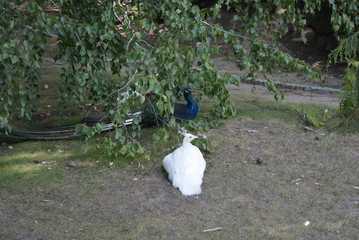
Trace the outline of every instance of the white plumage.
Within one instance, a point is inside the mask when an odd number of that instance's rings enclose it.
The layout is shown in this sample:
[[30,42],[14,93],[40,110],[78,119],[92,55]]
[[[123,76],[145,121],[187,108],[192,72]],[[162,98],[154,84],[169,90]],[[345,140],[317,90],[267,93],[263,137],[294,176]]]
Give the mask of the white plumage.
[[183,144],[173,152],[166,156],[163,160],[163,166],[168,174],[168,178],[172,183],[173,187],[178,188],[183,195],[189,196],[193,195],[197,195],[201,193],[201,186],[204,173],[206,167],[206,163],[200,150],[195,146],[191,144],[191,141],[199,137],[189,134],[184,134]]

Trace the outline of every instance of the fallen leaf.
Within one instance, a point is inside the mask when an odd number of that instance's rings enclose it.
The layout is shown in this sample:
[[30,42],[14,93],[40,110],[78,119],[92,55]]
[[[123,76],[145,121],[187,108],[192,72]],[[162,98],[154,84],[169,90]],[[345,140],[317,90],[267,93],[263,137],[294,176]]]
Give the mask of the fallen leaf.
[[282,14],[286,12],[288,10],[286,9],[279,9],[275,12],[278,14]]

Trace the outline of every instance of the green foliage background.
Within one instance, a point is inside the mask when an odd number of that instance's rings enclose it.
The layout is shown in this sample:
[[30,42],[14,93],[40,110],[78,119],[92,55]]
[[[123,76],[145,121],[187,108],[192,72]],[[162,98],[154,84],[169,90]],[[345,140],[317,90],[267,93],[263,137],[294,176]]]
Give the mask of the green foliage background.
[[[61,71],[62,82],[60,88],[63,106],[73,99],[78,105],[86,101],[105,108],[112,122],[118,127],[109,135],[105,144],[110,154],[136,155],[145,152],[136,139],[140,134],[140,117],[135,118],[133,126],[127,127],[121,126],[129,113],[136,111],[147,104],[160,116],[169,116],[174,110],[174,102],[181,96],[178,87],[188,86],[200,90],[202,94],[214,100],[213,112],[219,117],[226,117],[235,115],[227,85],[230,83],[238,85],[241,80],[216,72],[211,57],[221,52],[220,45],[216,45],[219,39],[230,45],[238,64],[238,68],[250,70],[244,78],[255,78],[260,72],[266,76],[280,67],[288,70],[301,72],[312,78],[320,78],[319,69],[313,69],[304,62],[293,58],[279,50],[277,41],[289,31],[289,24],[300,28],[306,25],[305,15],[314,13],[324,1],[306,1],[300,5],[298,1],[280,0],[263,1],[253,0],[219,0],[212,7],[202,8],[188,1],[169,0],[163,1],[144,1],[134,0],[121,3],[107,0],[58,0],[8,1],[0,0],[0,98],[3,103],[0,107],[1,128],[11,130],[11,121],[14,116],[30,119],[36,110],[36,103],[39,99],[38,82],[41,77],[40,71],[46,48],[46,36],[56,36],[59,50],[54,60],[64,60],[67,65]],[[330,0],[329,4],[333,10],[331,20],[333,28],[339,40],[351,35],[358,30],[358,5],[355,0],[345,1]],[[221,17],[221,11],[230,11],[235,13],[230,23],[235,23],[236,29],[226,29],[215,21]],[[268,89],[274,92],[275,99],[283,99],[281,93],[268,77]],[[95,135],[101,127],[91,129],[83,126],[77,129],[89,137]],[[43,10],[45,2],[60,10],[57,14],[48,13]],[[153,139],[168,139],[168,132],[161,130]],[[179,127],[170,117],[166,123],[168,127]],[[243,47],[245,43],[249,44],[248,48]]]

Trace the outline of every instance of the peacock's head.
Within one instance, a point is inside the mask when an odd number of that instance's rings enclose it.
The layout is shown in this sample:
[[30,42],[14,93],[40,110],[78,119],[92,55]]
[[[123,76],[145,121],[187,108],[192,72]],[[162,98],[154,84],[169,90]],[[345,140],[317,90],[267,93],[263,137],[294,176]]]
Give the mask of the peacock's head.
[[187,133],[183,135],[185,136],[184,137],[183,144],[188,144],[193,140],[198,138],[199,137],[194,135]]
[[190,94],[192,91],[193,90],[189,87],[186,88],[182,91],[186,94]]

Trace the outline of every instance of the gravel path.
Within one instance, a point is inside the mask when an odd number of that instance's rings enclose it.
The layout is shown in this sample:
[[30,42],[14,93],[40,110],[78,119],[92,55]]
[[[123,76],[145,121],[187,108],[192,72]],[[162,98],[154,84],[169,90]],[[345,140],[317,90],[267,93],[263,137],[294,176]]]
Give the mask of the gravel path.
[[[326,105],[339,106],[339,100],[336,94],[331,93],[323,94],[307,91],[295,90],[291,90],[283,89],[282,91],[284,95],[284,101],[299,102],[306,102],[316,104],[322,104]],[[259,85],[254,86],[250,84],[240,83],[242,84],[238,87],[234,85],[230,85],[229,88],[230,91],[238,91],[255,95],[270,99],[274,99],[273,93],[269,92],[266,87]]]
[[[337,94],[341,91],[337,88],[332,88],[320,87],[321,83],[314,81],[310,81],[305,77],[296,73],[280,72],[274,76],[274,79],[279,79],[287,82],[285,83],[281,82],[277,82],[277,87],[280,88],[284,95],[285,101],[300,102],[306,102],[316,104],[339,106],[339,101]],[[269,92],[265,86],[263,86],[266,81],[267,80],[258,78],[260,79],[256,79],[255,85],[250,84],[250,81],[242,82],[239,87],[232,85],[229,86],[229,90],[234,91],[238,91],[255,95],[270,99],[274,99],[273,93]],[[228,73],[234,76],[242,76],[246,73],[239,70],[233,61],[227,61],[220,58],[214,58],[215,68],[222,73]],[[327,81],[336,87],[340,87],[340,80],[334,76],[326,75],[325,77]]]

